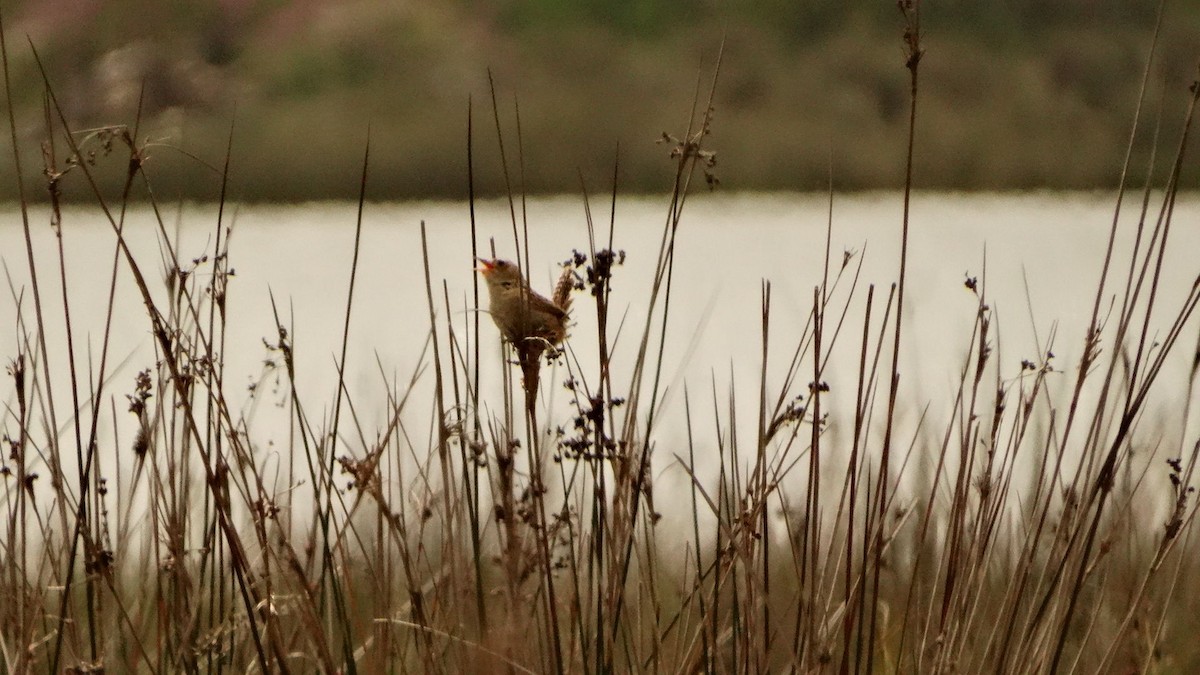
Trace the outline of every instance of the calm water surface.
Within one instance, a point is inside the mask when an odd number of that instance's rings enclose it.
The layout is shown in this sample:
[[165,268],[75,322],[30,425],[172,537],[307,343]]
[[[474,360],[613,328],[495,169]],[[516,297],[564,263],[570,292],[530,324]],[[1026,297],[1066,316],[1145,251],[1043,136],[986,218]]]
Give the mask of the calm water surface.
[[[978,278],[999,323],[999,339],[992,339],[1003,379],[1016,377],[1020,362],[1051,348],[1059,371],[1054,396],[1069,394],[1103,259],[1115,200],[1108,194],[924,195],[913,201],[901,379],[902,412],[912,434],[917,416],[928,407],[930,429],[949,412],[971,329],[977,299],[963,287],[967,276]],[[664,443],[678,442],[683,388],[711,411],[714,386],[724,401],[731,384],[739,394],[739,418],[754,428],[761,344],[760,301],[764,279],[772,283],[770,391],[777,391],[823,275],[830,204],[824,195],[699,195],[687,204],[679,233],[665,361]],[[345,202],[284,206],[243,206],[226,212],[233,229],[225,359],[227,397],[245,407],[253,438],[263,445],[286,439],[286,425],[277,405],[284,397],[271,375],[252,401],[248,386],[263,375],[264,339],[275,341],[270,295],[293,332],[302,394],[310,409],[326,415],[331,405],[353,253],[356,206]],[[472,270],[468,210],[465,203],[368,204],[364,218],[347,372],[351,395],[368,439],[390,414],[382,394],[390,387],[404,388],[416,370],[431,363],[423,348],[429,331],[419,223],[426,222],[438,319],[445,317],[443,292],[450,298],[452,320],[461,328],[469,321]],[[852,399],[867,286],[876,284],[874,326],[899,266],[901,196],[882,193],[836,197],[832,208],[831,263],[835,274],[848,251],[852,258],[835,294],[830,319],[840,313],[860,259],[864,263],[827,376],[834,404]],[[64,214],[67,283],[79,365],[98,360],[115,236],[95,209],[78,208]],[[616,209],[615,247],[628,253],[613,282],[615,317],[624,320],[617,342],[618,373],[627,367],[644,324],[651,275],[667,211],[663,198],[622,199]],[[546,293],[573,249],[587,250],[586,218],[580,197],[531,199],[528,209],[533,284]],[[1200,201],[1188,197],[1177,206],[1153,323],[1162,334],[1200,268]],[[148,322],[127,270],[121,268],[113,333],[114,390],[120,412],[136,372],[155,363]],[[0,251],[13,287],[13,297],[0,304],[0,356],[16,355],[18,303],[26,326],[33,324],[32,299],[19,215],[11,206],[0,217]],[[58,392],[68,391],[55,239],[41,211],[31,218]],[[1155,406],[1167,434],[1177,436],[1196,327],[1193,321],[1160,385]],[[217,210],[193,204],[170,216],[182,260],[212,254]],[[160,242],[149,209],[134,208],[127,227],[131,247],[163,299]],[[511,257],[515,246],[507,202],[494,201],[477,208],[481,250],[492,238],[501,257]],[[595,372],[594,313],[589,295],[576,297],[573,347],[586,372]],[[489,411],[500,405],[498,334],[484,317],[484,390]],[[1116,269],[1122,285],[1137,213],[1123,215]],[[432,420],[427,398],[418,397],[406,420],[418,438],[426,438]],[[561,388],[543,385],[552,418],[566,419]],[[212,263],[195,264],[197,277],[208,279]],[[608,212],[594,204],[595,219],[607,228]],[[811,361],[798,381],[802,389],[811,378]],[[427,368],[417,386],[421,390],[433,381]],[[848,419],[834,412],[834,429]],[[699,424],[711,432],[711,413]]]

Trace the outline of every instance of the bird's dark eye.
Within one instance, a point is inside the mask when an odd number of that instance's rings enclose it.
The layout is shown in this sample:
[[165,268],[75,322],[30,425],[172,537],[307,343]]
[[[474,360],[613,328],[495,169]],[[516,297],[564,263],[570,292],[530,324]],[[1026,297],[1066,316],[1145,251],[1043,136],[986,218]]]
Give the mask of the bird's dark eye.
[[506,289],[511,289],[514,285],[514,283],[510,281],[506,281],[502,283],[502,287]]

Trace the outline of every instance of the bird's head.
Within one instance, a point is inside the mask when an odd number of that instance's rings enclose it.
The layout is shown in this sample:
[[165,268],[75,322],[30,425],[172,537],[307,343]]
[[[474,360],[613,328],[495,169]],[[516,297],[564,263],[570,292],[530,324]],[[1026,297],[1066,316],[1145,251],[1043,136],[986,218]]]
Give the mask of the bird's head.
[[516,265],[509,261],[501,259],[487,259],[477,258],[478,265],[477,269],[483,276],[489,287],[506,290],[518,288],[522,280],[520,271]]

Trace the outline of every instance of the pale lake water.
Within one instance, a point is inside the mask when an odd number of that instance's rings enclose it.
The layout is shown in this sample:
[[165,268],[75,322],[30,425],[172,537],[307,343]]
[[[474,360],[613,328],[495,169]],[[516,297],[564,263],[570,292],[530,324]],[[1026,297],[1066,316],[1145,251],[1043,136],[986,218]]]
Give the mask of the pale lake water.
[[[1035,360],[1054,331],[1052,398],[1067,402],[1093,303],[1114,206],[1113,194],[918,194],[912,203],[900,392],[901,438],[912,438],[918,416],[928,407],[924,433],[939,441],[951,408],[977,302],[963,286],[967,275],[980,278],[1000,329],[995,346],[1002,379],[1017,377],[1022,359]],[[715,447],[713,391],[725,425],[731,385],[738,395],[738,426],[744,448],[753,447],[761,342],[760,298],[763,280],[772,282],[771,363],[767,385],[774,397],[821,280],[830,203],[825,195],[697,194],[687,203],[679,232],[663,378],[666,388],[655,469],[666,472],[676,452],[683,454],[683,390],[690,392],[702,456]],[[312,415],[327,415],[332,402],[354,241],[356,204],[318,203],[286,206],[253,205],[227,209],[226,218],[233,226],[225,363],[226,395],[246,412],[251,437],[261,448],[282,447],[288,430],[273,376],[259,390],[259,402],[250,402],[249,385],[263,373],[264,339],[275,341],[270,292],[293,329],[301,394]],[[426,222],[439,321],[444,280],[458,328],[466,324],[472,277],[468,208],[464,202],[369,203],[365,210],[347,370],[349,392],[368,441],[387,423],[386,386],[405,387],[415,369],[426,365],[417,392],[429,392],[431,356],[422,352],[428,330],[419,223]],[[835,270],[847,250],[856,252],[847,274],[865,257],[858,288],[825,378],[830,384],[831,432],[844,431],[850,419],[867,284],[877,285],[872,333],[898,267],[902,201],[898,192],[836,196],[832,209],[831,256]],[[626,316],[615,356],[619,390],[644,322],[650,280],[667,211],[666,198],[619,199],[614,247],[628,253],[613,282],[614,323]],[[65,211],[63,237],[78,364],[98,361],[114,234],[97,209],[80,207]],[[530,199],[527,212],[533,286],[546,293],[572,249],[587,250],[586,222],[581,197]],[[127,270],[122,265],[110,363],[121,363],[107,390],[122,420],[135,373],[155,362],[149,323]],[[1185,195],[1176,207],[1153,326],[1164,334],[1200,268],[1200,200]],[[1148,421],[1168,457],[1177,452],[1198,322],[1191,321],[1156,389]],[[47,313],[54,386],[69,410],[55,239],[42,209],[32,214],[35,250]],[[20,213],[10,205],[0,215],[0,251],[27,326],[34,323]],[[131,210],[126,232],[135,256],[149,273],[159,299],[165,298],[158,238],[149,208]],[[178,227],[180,257],[186,261],[212,252],[217,211],[211,204],[185,206]],[[481,250],[492,237],[501,257],[512,257],[514,246],[507,201],[479,203],[477,213]],[[572,348],[594,378],[594,305],[586,294],[576,295]],[[500,410],[498,333],[484,316],[484,404],[493,415]],[[1138,200],[1127,199],[1108,296],[1123,286]],[[427,396],[416,395],[404,422],[419,454],[429,440],[433,412]],[[0,357],[9,360],[18,352],[17,303],[8,297],[0,305]],[[559,372],[542,386],[551,425],[569,420]],[[850,277],[840,281],[829,319],[841,311]],[[598,229],[608,228],[607,201],[592,205]],[[793,393],[804,393],[813,368],[807,361]],[[346,454],[360,454],[363,448],[348,434]],[[203,279],[211,273],[211,263],[196,268]],[[100,438],[112,439],[106,416]],[[12,404],[10,381],[2,394]]]

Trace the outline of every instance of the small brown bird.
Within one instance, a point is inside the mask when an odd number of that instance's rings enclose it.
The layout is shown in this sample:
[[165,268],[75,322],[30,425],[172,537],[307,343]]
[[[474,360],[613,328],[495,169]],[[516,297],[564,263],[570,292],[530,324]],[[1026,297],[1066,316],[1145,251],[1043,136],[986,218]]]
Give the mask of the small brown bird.
[[520,351],[523,345],[530,342],[547,343],[553,347],[564,339],[566,332],[566,320],[569,307],[569,286],[563,293],[561,281],[555,293],[557,304],[532,290],[522,276],[517,266],[510,261],[498,259],[488,260],[478,258],[478,269],[483,275],[488,287],[490,302],[489,311],[495,323],[505,338]]
[[490,303],[489,312],[503,336],[515,349],[522,372],[527,410],[533,420],[537,418],[534,403],[537,397],[540,360],[548,348],[555,354],[554,348],[566,337],[566,322],[569,310],[573,278],[569,269],[565,269],[556,287],[553,302],[532,290],[521,274],[518,266],[507,260],[495,259],[477,259],[480,270],[488,286]]

